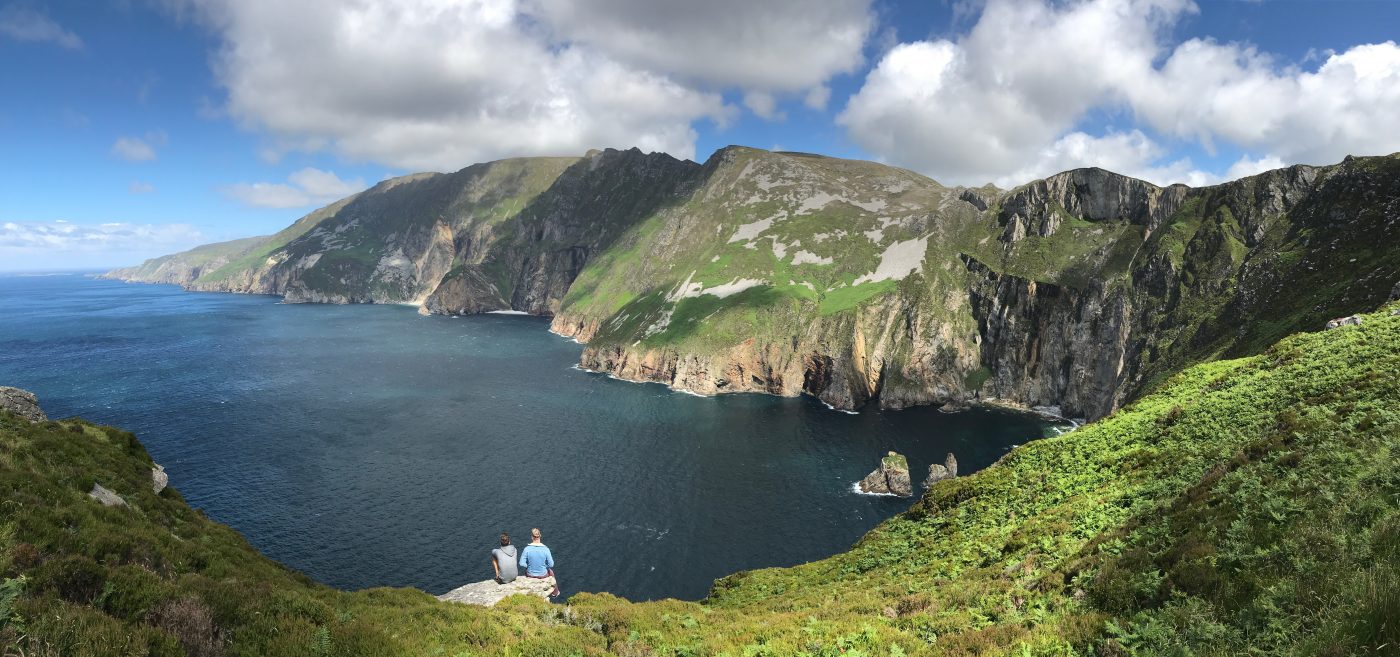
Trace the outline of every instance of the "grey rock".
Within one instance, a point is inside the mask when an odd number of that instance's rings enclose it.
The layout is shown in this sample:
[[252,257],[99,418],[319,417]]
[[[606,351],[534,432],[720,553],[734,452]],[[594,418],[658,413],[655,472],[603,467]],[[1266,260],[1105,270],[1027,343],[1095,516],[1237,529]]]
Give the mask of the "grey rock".
[[1326,324],[1326,328],[1330,330],[1344,326],[1358,326],[1362,324],[1362,317],[1354,315],[1330,320]]
[[10,411],[31,422],[41,422],[49,419],[38,404],[37,398],[33,393],[17,388],[0,386],[0,410]]
[[438,596],[438,600],[483,606],[492,606],[511,595],[531,595],[547,599],[556,584],[554,578],[536,579],[521,576],[509,583],[501,584],[493,580],[486,580],[465,585]]
[[929,468],[929,473],[924,483],[925,488],[929,488],[934,484],[945,479],[950,479],[957,476],[958,468],[957,460],[952,453],[947,453],[944,464],[932,464]]
[[858,485],[860,490],[866,493],[892,495],[903,497],[912,497],[912,487],[906,458],[898,453],[891,451],[883,458],[879,467],[860,481]]
[[168,474],[165,472],[164,467],[158,464],[153,464],[152,469],[152,488],[154,493],[158,494],[168,486]]
[[88,494],[88,496],[98,501],[104,506],[127,506],[125,500],[114,492],[94,482],[92,490]]
[[1389,300],[1400,300],[1400,281],[1398,281],[1392,289],[1389,295]]

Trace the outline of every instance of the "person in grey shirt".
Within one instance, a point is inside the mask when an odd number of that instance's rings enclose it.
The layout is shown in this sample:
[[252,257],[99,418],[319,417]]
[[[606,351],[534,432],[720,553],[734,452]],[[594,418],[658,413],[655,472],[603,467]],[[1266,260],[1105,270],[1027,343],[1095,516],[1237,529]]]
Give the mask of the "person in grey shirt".
[[509,534],[504,532],[500,536],[500,547],[492,550],[492,563],[495,570],[495,581],[500,584],[508,583],[516,579],[518,575],[516,559],[517,553],[515,546],[511,545]]

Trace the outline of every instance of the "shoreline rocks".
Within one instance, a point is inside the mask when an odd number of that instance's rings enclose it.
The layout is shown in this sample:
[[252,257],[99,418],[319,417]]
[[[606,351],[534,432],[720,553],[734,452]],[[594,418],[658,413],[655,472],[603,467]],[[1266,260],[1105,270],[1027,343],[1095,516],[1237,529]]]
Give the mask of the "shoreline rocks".
[[29,391],[11,387],[0,386],[0,410],[8,410],[33,423],[46,421],[49,419],[38,403],[37,397]]
[[864,493],[893,495],[901,497],[911,497],[913,493],[907,460],[904,456],[891,450],[886,456],[882,458],[880,466],[864,478],[858,484],[859,490]]
[[553,577],[538,579],[521,576],[511,582],[503,584],[497,583],[494,579],[471,583],[437,596],[438,600],[489,607],[512,595],[531,595],[547,599],[556,585]]
[[923,484],[926,489],[939,481],[957,477],[958,465],[954,454],[948,453],[945,458],[944,464],[931,464],[929,467],[929,472],[927,477]]

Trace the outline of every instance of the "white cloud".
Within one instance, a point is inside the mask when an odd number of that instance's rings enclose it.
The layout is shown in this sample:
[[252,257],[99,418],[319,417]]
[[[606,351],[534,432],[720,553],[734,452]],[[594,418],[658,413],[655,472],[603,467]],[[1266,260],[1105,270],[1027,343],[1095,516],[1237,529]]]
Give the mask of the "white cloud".
[[0,221],[0,261],[6,269],[53,269],[69,267],[107,267],[138,262],[149,257],[186,249],[207,242],[206,236],[194,226],[182,223],[156,224],[113,223],[83,224],[64,221],[38,222],[24,222]]
[[110,155],[132,162],[143,162],[152,161],[157,159],[156,148],[164,146],[168,140],[164,132],[155,131],[148,133],[143,137],[119,137],[113,144],[110,150]]
[[[264,133],[278,150],[330,150],[352,160],[377,162],[401,170],[454,170],[471,163],[508,156],[581,153],[602,146],[636,147],[694,158],[697,120],[723,125],[735,111],[720,95],[729,88],[760,94],[801,93],[860,65],[860,49],[870,24],[869,0],[832,0],[812,4],[787,0],[777,6],[733,0],[713,3],[659,3],[623,0],[597,0],[579,4],[537,0],[395,0],[388,2],[320,0],[292,3],[275,0],[186,0],[219,35],[221,46],[215,58],[216,75],[227,92],[226,112],[246,126]],[[784,6],[799,17],[776,20]],[[755,96],[760,111],[771,109]]]
[[785,119],[785,114],[777,110],[777,100],[771,93],[751,91],[743,95],[743,104],[761,118],[771,121]]
[[[1168,28],[1198,8],[1188,0],[1087,0],[1062,4],[990,0],[969,32],[958,39],[901,43],[887,52],[837,119],[857,143],[884,160],[924,172],[946,182],[1013,184],[1075,166],[1104,166],[1161,182],[1201,184],[1254,168],[1240,164],[1226,172],[1201,172],[1187,160],[1163,161],[1169,152],[1145,133],[1149,130],[1165,138],[1197,141],[1209,151],[1224,142],[1257,154],[1254,167],[1298,160],[1326,164],[1348,154],[1400,150],[1400,49],[1393,43],[1358,46],[1326,57],[1315,73],[1280,65],[1247,45],[1193,39],[1172,47],[1163,40]],[[1094,111],[1135,120],[1133,126],[1095,136],[1079,130],[1079,123]]]
[[129,186],[129,192],[133,194],[147,194],[154,193],[156,190],[152,184],[140,181],[132,181]]
[[220,190],[226,195],[250,206],[272,208],[289,208],[326,205],[367,188],[363,179],[343,180],[332,172],[307,167],[288,175],[288,183],[255,182],[230,185]]
[[733,86],[749,91],[803,91],[824,85],[833,75],[854,72],[863,64],[862,49],[876,22],[868,0],[709,0],[705,2],[658,2],[654,0],[535,0],[536,14],[562,38],[594,48],[621,62],[685,80],[695,80],[723,87]]
[[72,50],[82,49],[84,44],[80,37],[60,25],[45,15],[35,10],[16,3],[0,8],[0,35],[21,42],[48,42]]

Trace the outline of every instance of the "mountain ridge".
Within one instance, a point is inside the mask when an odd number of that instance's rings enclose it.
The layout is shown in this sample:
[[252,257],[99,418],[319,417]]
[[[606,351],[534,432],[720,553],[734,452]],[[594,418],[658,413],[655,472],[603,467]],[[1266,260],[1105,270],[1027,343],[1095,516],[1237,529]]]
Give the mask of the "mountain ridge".
[[[636,150],[595,152],[583,158],[534,158],[497,161],[361,193],[303,217],[298,234],[262,243],[248,255],[181,283],[192,289],[283,294],[288,301],[414,303],[427,313],[458,314],[510,309],[553,317],[552,330],[585,343],[580,365],[630,380],[653,381],[705,395],[732,391],[813,395],[836,408],[855,409],[872,400],[889,409],[929,403],[953,408],[989,401],[1023,407],[1050,407],[1069,417],[1101,417],[1182,366],[1221,355],[1249,354],[1287,333],[1380,301],[1400,274],[1400,258],[1372,247],[1394,236],[1400,157],[1351,158],[1327,167],[1298,165],[1208,187],[1159,186],[1094,167],[1067,171],[1008,190],[944,186],[917,173],[876,163],[730,146],[700,164]],[[1349,256],[1333,277],[1317,275],[1317,267],[1337,252]],[[1281,291],[1306,284],[1310,303],[1299,305]],[[154,280],[117,271],[124,280]],[[1243,325],[1226,320],[1242,312]]]

